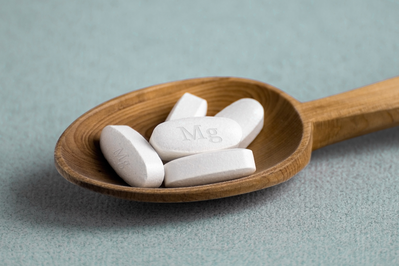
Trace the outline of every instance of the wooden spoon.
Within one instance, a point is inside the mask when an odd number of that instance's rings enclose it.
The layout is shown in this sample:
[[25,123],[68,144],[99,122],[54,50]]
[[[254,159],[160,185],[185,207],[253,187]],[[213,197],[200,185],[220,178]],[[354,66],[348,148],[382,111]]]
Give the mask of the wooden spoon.
[[[166,83],[131,92],[107,101],[84,114],[71,124],[60,137],[55,148],[55,165],[60,174],[72,183],[97,192],[129,200],[153,202],[183,202],[207,200],[231,196],[251,192],[282,183],[292,177],[307,165],[310,160],[312,150],[347,139],[379,130],[399,125],[399,77],[391,79],[348,92],[309,102],[301,103],[283,92],[265,83],[247,79],[226,77],[228,78],[200,78]],[[208,100],[208,115],[212,116],[231,103],[241,98],[255,98],[265,107],[265,123],[262,131],[249,147],[254,153],[257,169],[255,173],[249,176],[230,181],[193,187],[173,188],[140,188],[128,186],[113,170],[102,155],[99,145],[100,131],[107,125],[129,125],[148,139],[156,125],[164,121],[174,104],[186,91]]]

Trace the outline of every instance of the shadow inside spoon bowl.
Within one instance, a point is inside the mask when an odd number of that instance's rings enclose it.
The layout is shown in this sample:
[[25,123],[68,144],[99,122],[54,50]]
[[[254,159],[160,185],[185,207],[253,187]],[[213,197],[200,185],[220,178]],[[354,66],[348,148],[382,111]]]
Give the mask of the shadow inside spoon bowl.
[[[128,93],[110,100],[88,111],[71,124],[60,137],[55,148],[55,165],[60,174],[69,181],[82,187],[101,193],[130,200],[153,202],[183,202],[207,200],[247,193],[282,183],[294,175],[307,165],[310,159],[312,147],[311,123],[305,121],[298,111],[300,103],[285,93],[267,84],[252,80],[237,78],[201,78],[172,82],[153,86]],[[247,147],[253,151],[257,169],[254,174],[234,180],[199,186],[176,188],[141,188],[128,186],[113,170],[102,155],[99,144],[99,140],[102,129],[107,125],[128,125],[140,133],[148,140],[155,126],[165,121],[168,114],[176,102],[186,91],[208,101],[208,116],[212,116],[231,103],[242,98],[254,98],[263,105],[265,112],[264,127],[256,139]]]

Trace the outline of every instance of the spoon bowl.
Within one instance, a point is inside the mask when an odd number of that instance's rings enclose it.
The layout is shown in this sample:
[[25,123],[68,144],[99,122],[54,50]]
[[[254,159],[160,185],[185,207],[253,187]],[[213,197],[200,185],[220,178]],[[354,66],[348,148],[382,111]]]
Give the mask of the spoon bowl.
[[[62,176],[71,182],[85,188],[101,193],[129,200],[152,202],[183,202],[207,200],[243,194],[279,184],[289,179],[306,166],[310,160],[312,150],[352,137],[399,124],[399,101],[392,98],[399,99],[399,79],[397,78],[372,85],[360,89],[319,100],[306,103],[301,103],[285,93],[270,85],[257,81],[239,78],[200,78],[166,83],[131,92],[110,100],[92,109],[81,116],[66,129],[57,142],[54,155],[56,168]],[[199,186],[176,188],[141,188],[129,186],[117,175],[104,158],[100,149],[99,142],[101,131],[107,125],[128,125],[140,133],[148,140],[155,126],[164,121],[176,102],[186,91],[208,101],[208,115],[212,116],[234,101],[243,98],[253,98],[263,105],[265,112],[264,126],[258,137],[247,147],[253,151],[257,168],[255,174],[229,181]],[[370,98],[369,94],[381,97],[379,90],[382,86],[385,91],[384,105]],[[366,120],[366,127],[361,121]]]

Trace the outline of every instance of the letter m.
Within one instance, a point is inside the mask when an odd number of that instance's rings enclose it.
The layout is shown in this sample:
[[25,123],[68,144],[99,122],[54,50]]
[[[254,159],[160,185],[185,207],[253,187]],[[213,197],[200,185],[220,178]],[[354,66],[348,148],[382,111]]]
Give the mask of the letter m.
[[200,125],[194,125],[193,133],[190,133],[186,128],[182,127],[178,127],[181,131],[183,135],[184,139],[183,139],[184,141],[189,140],[196,140],[197,138],[197,133],[199,139],[206,139],[203,135],[200,129]]

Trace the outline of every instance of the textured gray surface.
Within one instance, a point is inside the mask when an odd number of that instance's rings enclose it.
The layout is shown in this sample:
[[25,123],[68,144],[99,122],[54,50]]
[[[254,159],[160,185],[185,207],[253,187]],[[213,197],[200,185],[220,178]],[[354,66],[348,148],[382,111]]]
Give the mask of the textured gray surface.
[[340,143],[314,152],[310,164],[290,181],[278,186],[249,194],[225,199],[187,204],[150,204],[124,201],[88,191],[67,182],[56,171],[53,164],[53,150],[58,137],[68,125],[85,111],[108,99],[130,91],[163,82],[203,76],[236,76],[255,79],[274,85],[301,101],[310,101],[399,75],[399,2],[362,0],[336,1],[284,1],[113,1],[109,3],[101,1],[0,1],[0,258],[3,265],[127,265],[219,265],[392,265],[399,264],[399,128],[394,128]]

